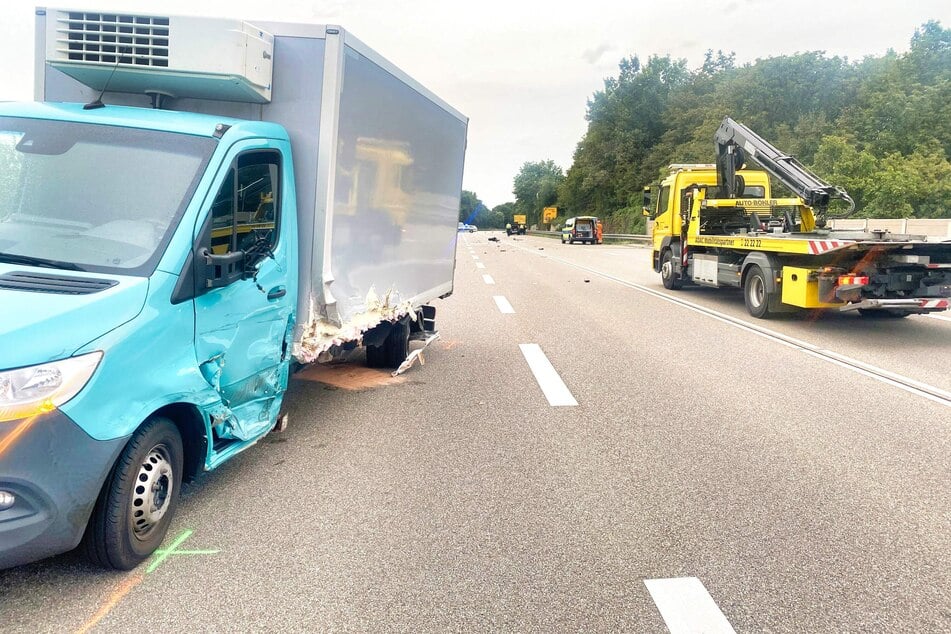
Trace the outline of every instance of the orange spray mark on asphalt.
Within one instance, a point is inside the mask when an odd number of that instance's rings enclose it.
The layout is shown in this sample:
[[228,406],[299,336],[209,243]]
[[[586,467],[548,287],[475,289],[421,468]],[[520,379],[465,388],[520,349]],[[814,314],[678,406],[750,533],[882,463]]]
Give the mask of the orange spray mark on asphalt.
[[140,573],[128,576],[121,581],[110,595],[106,601],[95,614],[86,621],[81,628],[76,631],[76,634],[85,634],[98,624],[134,587],[143,581],[144,575]]
[[2,456],[27,429],[33,425],[33,423],[38,419],[37,415],[23,420],[13,429],[13,431],[0,441],[0,456]]

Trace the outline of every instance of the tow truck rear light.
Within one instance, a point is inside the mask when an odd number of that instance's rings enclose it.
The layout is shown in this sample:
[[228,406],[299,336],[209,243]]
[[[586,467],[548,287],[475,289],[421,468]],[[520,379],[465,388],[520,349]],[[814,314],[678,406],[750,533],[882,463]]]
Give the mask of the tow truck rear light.
[[869,282],[869,276],[844,275],[838,277],[838,286],[849,285],[867,285]]

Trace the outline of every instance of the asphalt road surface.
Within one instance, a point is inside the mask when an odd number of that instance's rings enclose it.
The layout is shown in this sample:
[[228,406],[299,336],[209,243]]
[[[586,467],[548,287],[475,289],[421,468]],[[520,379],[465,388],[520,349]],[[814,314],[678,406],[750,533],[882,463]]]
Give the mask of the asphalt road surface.
[[544,238],[480,233],[460,236],[454,295],[436,304],[441,337],[424,352],[425,361],[397,379],[352,363],[298,375],[287,398],[291,424],[188,488],[162,553],[130,573],[102,572],[70,554],[0,573],[0,632],[133,631],[346,631],[951,632],[951,394],[951,316],[874,321],[830,312],[760,322],[746,315],[741,293],[711,289],[664,290],[648,265],[649,251],[639,247],[568,245]]

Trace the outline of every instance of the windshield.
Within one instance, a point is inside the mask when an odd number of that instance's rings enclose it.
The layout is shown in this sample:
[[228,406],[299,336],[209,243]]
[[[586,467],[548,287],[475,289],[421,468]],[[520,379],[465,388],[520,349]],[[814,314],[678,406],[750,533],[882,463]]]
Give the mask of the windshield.
[[154,270],[217,142],[212,139],[165,132],[55,121],[0,117],[0,261],[49,261],[62,268],[147,276]]

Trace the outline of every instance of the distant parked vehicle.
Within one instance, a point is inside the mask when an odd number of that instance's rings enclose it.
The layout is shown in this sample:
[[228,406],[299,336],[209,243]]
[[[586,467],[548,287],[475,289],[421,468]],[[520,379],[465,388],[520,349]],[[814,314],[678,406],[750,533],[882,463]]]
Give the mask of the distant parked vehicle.
[[509,237],[514,234],[523,235],[526,233],[527,225],[527,216],[523,214],[517,214],[513,216],[513,222],[506,225],[506,233]]
[[603,243],[602,223],[597,217],[591,216],[582,216],[567,219],[561,231],[561,242],[572,244],[577,241],[592,244],[599,244]]
[[478,227],[475,225],[467,225],[467,229],[470,233],[479,231],[478,230]]

